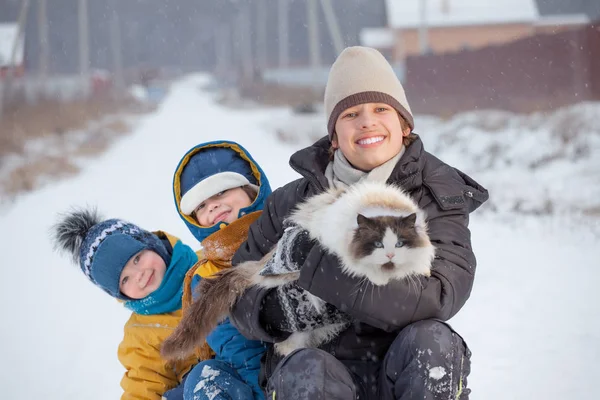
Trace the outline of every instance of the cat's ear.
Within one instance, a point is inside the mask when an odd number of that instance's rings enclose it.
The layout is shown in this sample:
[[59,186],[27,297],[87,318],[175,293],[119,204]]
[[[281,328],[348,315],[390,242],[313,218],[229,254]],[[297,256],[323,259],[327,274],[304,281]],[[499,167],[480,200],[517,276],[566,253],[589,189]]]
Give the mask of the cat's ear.
[[357,223],[359,226],[363,226],[367,225],[371,222],[370,219],[361,214],[358,214],[357,217]]
[[415,226],[417,217],[416,213],[412,213],[403,219],[404,225],[411,228]]

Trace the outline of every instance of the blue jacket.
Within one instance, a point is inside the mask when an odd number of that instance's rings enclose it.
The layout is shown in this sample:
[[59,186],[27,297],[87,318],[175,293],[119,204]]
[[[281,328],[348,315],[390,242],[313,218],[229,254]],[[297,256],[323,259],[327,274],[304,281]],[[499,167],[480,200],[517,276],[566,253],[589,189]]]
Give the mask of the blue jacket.
[[[209,346],[215,353],[215,359],[229,364],[240,376],[245,383],[252,388],[255,400],[260,400],[264,399],[264,395],[259,383],[259,377],[261,365],[261,357],[266,350],[266,346],[263,342],[250,340],[246,339],[231,323],[227,318],[208,336],[206,340]],[[194,294],[195,289],[201,278],[197,275],[195,275],[192,282],[192,288]]]
[[[258,216],[264,205],[266,199],[271,192],[270,186],[266,176],[260,167],[243,147],[235,142],[225,141],[216,141],[197,145],[186,153],[180,162],[175,172],[173,182],[173,191],[175,203],[179,214],[192,234],[202,243],[204,259],[205,270],[217,270],[231,266],[231,259],[239,247],[247,238],[247,233],[250,225]],[[259,189],[257,196],[250,206],[240,210],[237,220],[230,224],[223,223],[210,227],[202,227],[191,217],[182,213],[180,208],[181,194],[181,174],[187,163],[193,155],[200,151],[210,151],[211,147],[222,150],[219,154],[223,155],[222,149],[229,149],[248,163],[248,168],[251,172]],[[215,353],[215,359],[231,365],[245,382],[251,387],[257,400],[263,400],[264,396],[259,384],[259,376],[261,365],[261,358],[266,348],[264,342],[247,340],[227,319],[214,330],[207,338],[207,344]],[[206,170],[223,171],[223,166],[227,163],[217,158],[215,162],[207,165],[207,169],[202,171],[206,178]],[[191,284],[191,293],[195,294],[195,288],[203,277],[199,273],[202,268],[198,268],[198,273],[193,274]]]

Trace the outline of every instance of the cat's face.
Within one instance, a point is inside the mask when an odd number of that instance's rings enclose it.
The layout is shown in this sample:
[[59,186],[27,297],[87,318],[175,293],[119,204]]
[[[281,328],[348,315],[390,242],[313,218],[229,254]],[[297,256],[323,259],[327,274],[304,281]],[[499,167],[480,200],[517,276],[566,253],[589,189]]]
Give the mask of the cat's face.
[[368,218],[360,214],[356,217],[358,225],[354,233],[350,248],[353,256],[356,260],[354,274],[366,276],[376,285],[386,284],[391,279],[403,277],[411,273],[411,262],[414,258],[414,253],[423,244],[415,226],[416,214],[412,214],[406,217],[383,216]]

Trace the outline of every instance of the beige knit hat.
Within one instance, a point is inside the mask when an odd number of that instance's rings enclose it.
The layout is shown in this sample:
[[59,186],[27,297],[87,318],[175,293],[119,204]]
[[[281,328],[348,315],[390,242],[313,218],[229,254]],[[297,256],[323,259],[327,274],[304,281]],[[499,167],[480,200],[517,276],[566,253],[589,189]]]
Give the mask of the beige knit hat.
[[389,63],[380,52],[372,48],[356,46],[344,49],[333,64],[330,70],[324,98],[325,110],[328,117],[328,130],[330,139],[334,133],[336,120],[345,109],[364,103],[384,103],[394,107],[414,130],[414,120],[403,87]]

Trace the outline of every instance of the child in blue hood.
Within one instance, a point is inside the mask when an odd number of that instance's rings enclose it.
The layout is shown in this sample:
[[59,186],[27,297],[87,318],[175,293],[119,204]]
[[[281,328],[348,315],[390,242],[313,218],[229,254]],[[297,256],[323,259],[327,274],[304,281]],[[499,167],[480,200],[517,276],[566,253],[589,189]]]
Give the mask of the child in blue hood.
[[[175,172],[173,182],[173,190],[176,207],[181,218],[201,244],[201,259],[197,270],[188,272],[185,280],[191,284],[191,294],[207,271],[216,271],[231,267],[231,259],[241,244],[246,241],[250,225],[258,218],[271,189],[265,174],[249,153],[238,143],[227,141],[215,141],[197,145],[184,155]],[[260,361],[265,349],[263,342],[247,340],[227,319],[207,337],[207,343],[217,354],[214,359],[201,362],[189,373],[184,390],[184,398],[220,400],[229,399],[265,399],[259,383]],[[184,310],[193,300],[191,295],[184,296],[183,303]]]

